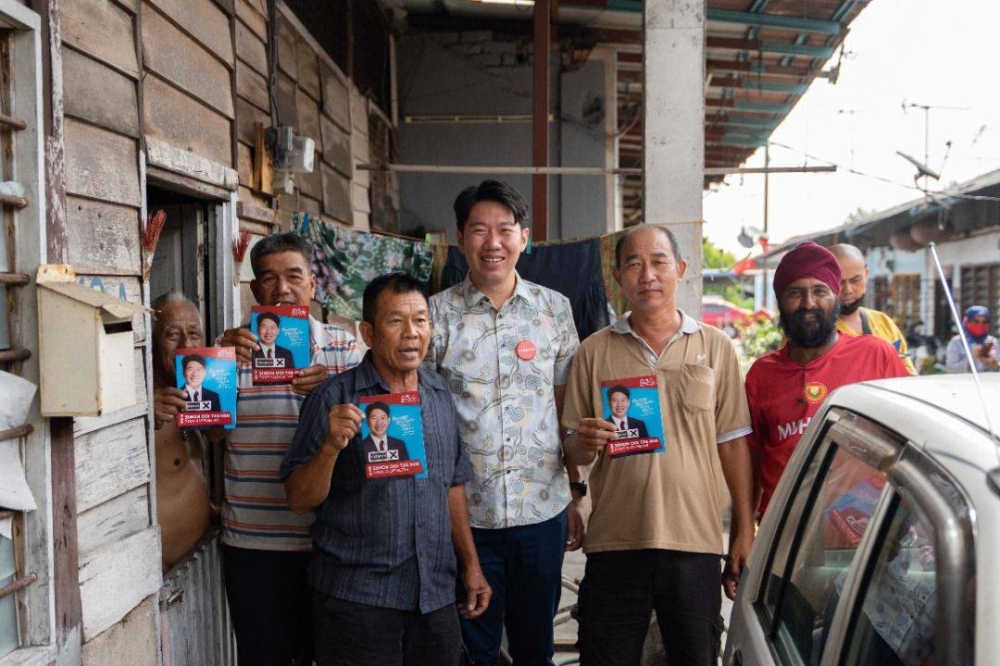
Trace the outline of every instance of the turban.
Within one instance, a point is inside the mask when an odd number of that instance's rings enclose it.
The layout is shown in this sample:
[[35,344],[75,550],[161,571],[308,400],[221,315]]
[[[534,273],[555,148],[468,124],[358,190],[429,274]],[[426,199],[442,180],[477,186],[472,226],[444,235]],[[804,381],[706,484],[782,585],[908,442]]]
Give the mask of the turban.
[[841,270],[837,259],[828,249],[810,241],[799,244],[785,254],[774,273],[773,286],[776,297],[780,300],[786,289],[794,282],[803,278],[811,278],[821,281],[830,287],[831,291],[839,295],[841,279]]

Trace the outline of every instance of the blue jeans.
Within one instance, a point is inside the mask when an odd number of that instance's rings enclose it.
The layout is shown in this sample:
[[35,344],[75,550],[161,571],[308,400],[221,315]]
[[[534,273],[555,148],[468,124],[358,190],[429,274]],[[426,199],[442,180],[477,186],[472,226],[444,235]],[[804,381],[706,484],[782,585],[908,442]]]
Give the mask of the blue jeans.
[[[510,654],[516,666],[551,666],[554,649],[553,620],[560,600],[562,567],[567,535],[567,515],[565,510],[555,517],[538,524],[500,529],[473,529],[472,533],[482,570],[493,594],[488,610],[476,620],[461,620],[463,638],[471,661],[477,666],[497,666],[505,623]],[[465,600],[464,590],[459,583],[459,600]]]

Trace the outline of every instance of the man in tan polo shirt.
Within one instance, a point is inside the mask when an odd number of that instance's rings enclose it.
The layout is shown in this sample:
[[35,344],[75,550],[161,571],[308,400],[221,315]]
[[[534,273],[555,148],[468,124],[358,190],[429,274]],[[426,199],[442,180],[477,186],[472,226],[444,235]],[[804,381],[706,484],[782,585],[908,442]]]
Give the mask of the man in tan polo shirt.
[[[579,598],[579,642],[582,665],[638,664],[651,613],[655,609],[670,664],[716,664],[721,598],[719,588],[724,498],[719,489],[724,478],[733,499],[730,544],[723,580],[726,594],[732,598],[752,541],[752,472],[746,437],[750,432],[750,417],[738,363],[731,341],[720,330],[701,324],[675,306],[676,289],[686,269],[672,233],[663,226],[639,225],[623,235],[616,246],[614,275],[628,301],[632,312],[582,342],[568,379],[562,425],[569,434],[564,446],[570,464],[594,464],[591,475],[593,510],[583,548],[588,560]],[[650,435],[661,432],[662,446],[657,450],[615,457],[607,445],[619,436],[613,423],[606,421],[602,394],[616,383],[650,386],[654,376],[661,428],[649,424]]]

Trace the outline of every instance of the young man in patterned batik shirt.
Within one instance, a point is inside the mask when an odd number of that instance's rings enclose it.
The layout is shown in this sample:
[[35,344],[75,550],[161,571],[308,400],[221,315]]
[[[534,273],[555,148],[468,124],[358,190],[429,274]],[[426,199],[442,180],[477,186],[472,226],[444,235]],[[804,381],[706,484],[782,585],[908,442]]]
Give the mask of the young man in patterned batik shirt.
[[577,471],[565,466],[558,420],[570,364],[579,343],[567,297],[522,279],[514,268],[528,241],[527,204],[518,192],[505,183],[489,180],[463,191],[455,201],[458,245],[470,267],[465,280],[431,298],[433,333],[426,364],[445,376],[457,408],[462,444],[472,464],[475,478],[466,484],[470,519],[481,566],[493,593],[493,601],[481,617],[461,623],[465,645],[474,664],[494,666],[497,662],[505,623],[511,656],[516,664],[551,664],[554,647],[552,622],[559,601],[564,550],[580,548],[584,528],[577,504],[587,486],[575,483]]

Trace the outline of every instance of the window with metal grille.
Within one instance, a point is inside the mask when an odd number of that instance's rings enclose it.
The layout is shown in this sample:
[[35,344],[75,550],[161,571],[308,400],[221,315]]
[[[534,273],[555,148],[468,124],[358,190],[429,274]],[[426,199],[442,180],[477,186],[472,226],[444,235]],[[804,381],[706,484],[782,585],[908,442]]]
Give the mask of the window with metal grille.
[[973,305],[984,305],[995,313],[1000,305],[1000,263],[992,264],[965,266],[961,268],[961,289],[960,298],[962,311]]
[[921,278],[919,274],[900,274],[894,276],[892,280],[891,291],[894,308],[891,314],[902,330],[915,323],[921,319]]

